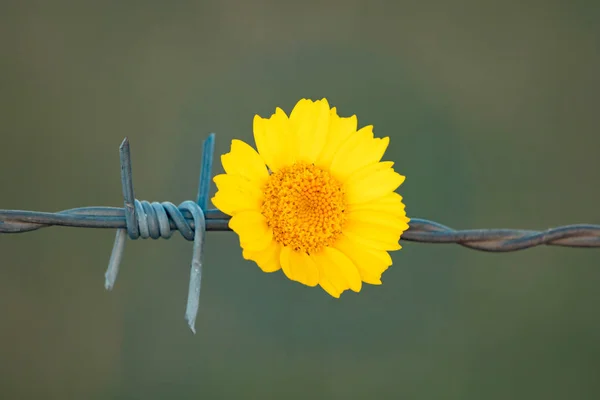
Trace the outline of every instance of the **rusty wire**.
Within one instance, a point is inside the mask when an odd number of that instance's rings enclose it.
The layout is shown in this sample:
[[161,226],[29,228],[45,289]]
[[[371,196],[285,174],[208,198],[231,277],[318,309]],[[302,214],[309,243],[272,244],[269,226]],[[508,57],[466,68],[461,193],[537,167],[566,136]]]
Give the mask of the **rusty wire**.
[[[0,233],[23,233],[53,226],[118,229],[105,278],[105,288],[110,291],[114,285],[123,253],[126,235],[133,239],[144,238],[168,238],[177,230],[187,240],[194,242],[187,307],[185,316],[193,333],[199,303],[203,248],[205,231],[229,231],[229,216],[216,209],[207,209],[214,149],[214,133],[204,143],[197,201],[186,201],[177,206],[169,202],[155,202],[139,201],[134,197],[129,143],[126,137],[120,147],[121,175],[125,207],[85,207],[66,210],[54,213],[16,210],[0,210]],[[514,229],[482,229],[456,230],[436,222],[412,217],[408,229],[402,236],[402,240],[424,243],[453,243],[472,249],[490,252],[510,252],[544,245],[583,248],[600,248],[600,224],[579,224],[556,227],[542,231]]]

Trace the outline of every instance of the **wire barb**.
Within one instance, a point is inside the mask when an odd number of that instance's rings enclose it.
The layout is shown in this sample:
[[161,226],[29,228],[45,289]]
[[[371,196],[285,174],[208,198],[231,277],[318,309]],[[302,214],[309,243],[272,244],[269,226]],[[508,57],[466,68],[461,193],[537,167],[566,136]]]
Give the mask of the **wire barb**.
[[[214,149],[214,141],[215,135],[211,134],[204,142],[197,202],[185,201],[178,207],[169,202],[158,203],[136,200],[134,193],[129,140],[125,138],[120,147],[121,180],[124,199],[124,207],[126,230],[122,228],[117,229],[115,240],[105,277],[105,288],[110,291],[114,286],[119,270],[125,243],[125,232],[134,240],[140,237],[144,239],[150,238],[155,239],[162,238],[169,239],[172,235],[171,220],[185,239],[194,241],[187,303],[185,317],[191,330],[195,334],[195,321],[199,307],[202,267],[202,260],[206,228],[205,215],[203,210],[206,206],[210,188],[211,171]],[[192,215],[194,222],[193,229],[184,217],[182,210],[186,210]]]
[[[193,246],[188,295],[185,317],[191,330],[195,333],[195,322],[199,307],[205,237],[207,231],[229,231],[229,217],[217,209],[207,209],[211,183],[215,136],[212,132],[204,142],[198,191],[196,201],[184,201],[178,206],[170,202],[151,202],[135,199],[129,140],[125,138],[120,147],[121,180],[125,207],[85,207],[66,210],[54,213],[14,210],[0,210],[0,233],[19,233],[28,232],[51,226],[58,226],[117,229],[115,239],[105,276],[105,289],[112,290],[117,278],[127,236],[131,239],[169,239],[176,230],[187,240],[194,242]],[[490,252],[510,252],[544,245],[583,248],[600,248],[600,225],[590,224],[567,225],[542,231],[507,229],[487,229],[455,230],[442,224],[424,219],[412,218],[402,240],[425,243],[454,243],[472,249]]]

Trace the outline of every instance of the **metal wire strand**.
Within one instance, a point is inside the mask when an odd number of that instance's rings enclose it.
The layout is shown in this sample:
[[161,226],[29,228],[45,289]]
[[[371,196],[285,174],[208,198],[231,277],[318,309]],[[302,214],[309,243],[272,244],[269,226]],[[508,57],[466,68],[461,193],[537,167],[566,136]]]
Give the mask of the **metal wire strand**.
[[[136,200],[134,193],[129,140],[125,139],[120,147],[121,178],[125,207],[85,207],[66,210],[54,213],[16,210],[0,210],[0,233],[19,233],[28,232],[51,226],[117,229],[115,240],[105,277],[105,286],[108,291],[113,288],[117,277],[127,236],[133,239],[169,239],[176,230],[187,240],[194,241],[187,303],[185,316],[191,330],[195,334],[195,322],[199,304],[203,251],[206,231],[228,231],[229,216],[215,209],[207,209],[210,186],[215,137],[212,133],[204,142],[198,192],[196,202],[186,201],[177,206],[170,202],[152,202]],[[454,243],[472,249],[491,252],[510,252],[544,245],[583,248],[600,248],[600,225],[582,224],[563,226],[542,231],[511,229],[484,229],[456,230],[436,222],[414,217],[409,223],[409,228],[402,236],[402,240],[425,243]]]
[[409,229],[403,234],[403,239],[408,241],[428,243],[455,243],[471,249],[492,252],[507,252],[521,250],[543,245],[586,248],[600,248],[600,225],[588,224],[579,224],[556,227],[542,231],[511,229],[487,229],[455,230],[439,223],[413,217],[409,223]]
[[[408,229],[402,236],[403,241],[437,244],[457,244],[472,249],[491,252],[507,252],[521,250],[542,245],[582,248],[600,248],[600,225],[592,224],[579,224],[556,227],[543,231],[512,229],[482,229],[456,230],[436,222],[419,218],[411,218]],[[127,228],[124,209],[115,207],[86,207],[67,210],[55,213],[11,210],[0,210],[0,233],[17,233],[31,231],[51,226],[58,226],[121,229]],[[207,231],[231,231],[228,225],[229,217],[216,209],[204,210]],[[192,230],[196,227],[191,212],[176,206],[177,213],[168,214],[170,230],[178,230],[180,226],[188,226]],[[190,240],[184,232],[180,231],[183,237]],[[159,203],[163,206],[167,203]]]

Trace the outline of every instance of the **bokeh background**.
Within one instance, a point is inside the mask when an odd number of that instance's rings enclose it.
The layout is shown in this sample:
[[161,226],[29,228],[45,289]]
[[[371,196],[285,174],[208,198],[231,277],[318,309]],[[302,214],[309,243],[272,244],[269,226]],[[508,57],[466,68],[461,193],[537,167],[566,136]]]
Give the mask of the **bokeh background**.
[[[600,223],[600,112],[600,7],[593,1],[351,1],[251,1],[0,2],[0,208],[51,211],[91,205],[122,206],[117,147],[125,136],[131,139],[136,196],[141,199],[178,202],[195,197],[202,142],[210,132],[217,132],[216,153],[227,153],[232,137],[252,142],[253,114],[268,116],[278,106],[289,112],[299,98],[327,98],[344,115],[358,114],[359,126],[374,124],[376,135],[392,137],[387,156],[408,179],[398,191],[405,197],[409,216],[428,218],[458,228],[543,228],[572,223]],[[208,240],[197,335],[192,336],[183,318],[192,246],[178,235],[167,241],[128,241],[117,286],[111,294],[103,290],[104,275],[114,236],[114,231],[52,228],[25,234],[0,236],[0,399],[260,398],[265,399],[600,399],[600,251],[591,249],[537,248],[516,253],[486,254],[450,245],[404,244],[380,287],[365,287],[360,294],[346,293],[338,300],[285,279],[281,273],[267,275],[242,258],[235,234],[211,233]]]

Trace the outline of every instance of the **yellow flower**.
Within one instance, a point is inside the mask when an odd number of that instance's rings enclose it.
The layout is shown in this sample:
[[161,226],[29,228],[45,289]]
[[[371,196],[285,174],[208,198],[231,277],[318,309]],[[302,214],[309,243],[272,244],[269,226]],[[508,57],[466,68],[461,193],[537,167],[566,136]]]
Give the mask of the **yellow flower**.
[[393,263],[388,251],[400,249],[399,239],[408,226],[402,197],[394,192],[405,179],[393,170],[393,162],[380,162],[390,138],[374,138],[372,125],[357,130],[357,116],[346,118],[338,116],[335,108],[330,108],[326,99],[314,102],[303,98],[295,106],[289,117],[279,107],[269,120],[255,115],[253,127],[257,151],[243,141],[233,140],[230,152],[220,157],[226,173],[214,177],[218,190],[212,201],[215,206],[232,217],[228,226],[239,235],[244,258],[255,261],[264,272],[275,272],[282,268],[287,278],[309,286],[319,285],[332,296],[338,298],[347,288],[359,293],[363,283],[381,284],[381,274]]

